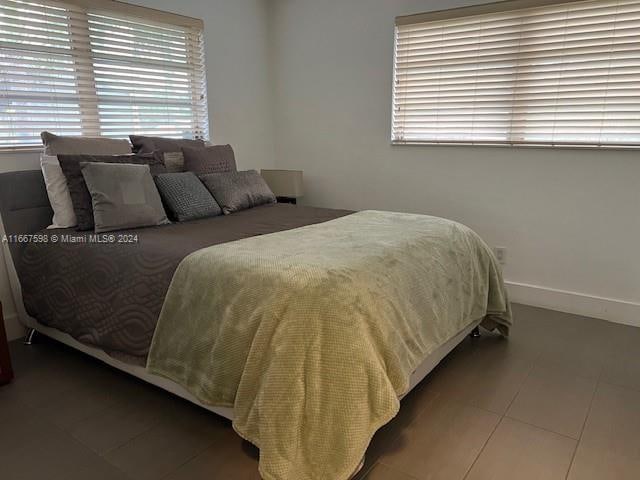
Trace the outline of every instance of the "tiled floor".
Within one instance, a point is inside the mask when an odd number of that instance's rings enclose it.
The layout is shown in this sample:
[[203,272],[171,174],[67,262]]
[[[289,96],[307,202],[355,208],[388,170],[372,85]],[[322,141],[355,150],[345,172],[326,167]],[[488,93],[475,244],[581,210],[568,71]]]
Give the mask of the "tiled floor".
[[[516,326],[509,341],[486,333],[480,340],[466,340],[404,400],[400,415],[376,434],[367,454],[367,462],[358,480],[609,480],[636,480],[640,478],[640,329],[515,304]],[[0,476],[3,480],[148,479],[185,480],[257,480],[257,451],[234,433],[229,422],[56,343],[42,340],[29,348],[16,341],[11,346],[16,376],[14,384],[0,388]]]

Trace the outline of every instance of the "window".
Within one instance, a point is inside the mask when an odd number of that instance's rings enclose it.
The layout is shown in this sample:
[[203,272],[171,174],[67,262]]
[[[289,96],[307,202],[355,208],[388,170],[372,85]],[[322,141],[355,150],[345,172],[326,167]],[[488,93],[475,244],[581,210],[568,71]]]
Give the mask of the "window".
[[640,0],[619,0],[574,1],[567,3],[515,0],[428,14],[396,18],[392,142],[399,144],[430,143],[610,147],[640,147]]
[[179,138],[206,138],[208,134],[207,104],[202,31],[202,21],[117,2],[104,1],[102,9],[91,7],[100,3],[75,0],[69,2],[45,1],[0,0],[0,149],[41,146],[40,131],[47,130],[59,134],[126,138],[130,134],[145,134]]

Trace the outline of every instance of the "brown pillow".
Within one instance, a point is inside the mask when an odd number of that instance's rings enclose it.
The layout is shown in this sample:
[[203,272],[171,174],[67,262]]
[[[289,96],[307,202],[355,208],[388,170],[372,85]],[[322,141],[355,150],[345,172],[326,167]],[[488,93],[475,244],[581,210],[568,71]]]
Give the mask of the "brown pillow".
[[151,174],[158,174],[165,173],[166,170],[160,153],[153,153],[151,154],[109,155],[58,155],[58,159],[62,170],[65,175],[78,225],[76,230],[90,230],[94,228],[94,223],[92,205],[92,200],[82,173],[80,163],[83,162],[106,163],[121,163],[126,164],[149,165]]
[[137,153],[150,153],[154,151],[159,151],[163,153],[168,152],[181,152],[181,147],[186,147],[203,148],[205,145],[204,141],[199,139],[176,139],[161,137],[134,135],[130,135],[129,137],[134,150]]
[[72,154],[112,155],[131,154],[131,146],[127,140],[119,139],[114,139],[103,137],[58,136],[46,131],[41,132],[41,137],[45,150],[45,155]]
[[182,147],[184,159],[184,166],[186,171],[190,171],[198,175],[204,175],[214,173],[234,172],[237,171],[234,152],[230,145],[217,145],[201,148]]
[[163,157],[168,173],[181,172],[185,171],[182,151],[182,147],[204,148],[205,142],[199,139],[176,139],[161,137],[134,135],[130,135],[129,137],[133,146],[133,151],[139,153],[150,153],[154,151],[160,151],[163,155]]

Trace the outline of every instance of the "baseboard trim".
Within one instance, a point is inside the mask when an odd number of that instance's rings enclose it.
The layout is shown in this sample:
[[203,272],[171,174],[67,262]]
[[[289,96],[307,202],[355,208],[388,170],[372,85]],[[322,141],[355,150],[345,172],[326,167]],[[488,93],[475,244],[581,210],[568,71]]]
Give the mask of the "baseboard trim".
[[640,303],[591,295],[575,292],[522,283],[505,281],[512,302],[541,307],[569,313],[601,319],[631,326],[640,327]]
[[24,336],[26,332],[26,330],[20,322],[16,313],[14,313],[9,315],[5,315],[4,318],[5,328],[8,341],[16,340]]

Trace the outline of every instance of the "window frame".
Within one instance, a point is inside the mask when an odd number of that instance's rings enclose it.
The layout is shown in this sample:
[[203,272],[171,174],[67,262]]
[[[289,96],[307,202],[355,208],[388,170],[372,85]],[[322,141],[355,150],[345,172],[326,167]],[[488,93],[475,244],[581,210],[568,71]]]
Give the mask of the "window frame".
[[[198,92],[201,98],[193,100],[191,105],[199,104],[202,109],[201,113],[192,113],[192,118],[198,118],[193,130],[193,138],[208,140],[210,136],[209,128],[206,68],[204,56],[204,21],[200,19],[164,11],[153,8],[130,4],[115,0],[32,0],[34,4],[69,9],[73,10],[77,20],[77,14],[84,15],[86,22],[81,32],[69,30],[69,36],[71,40],[71,58],[74,66],[83,63],[85,68],[90,67],[90,72],[86,75],[95,79],[96,70],[95,61],[100,62],[92,56],[91,52],[85,55],[72,53],[78,48],[78,40],[85,45],[90,45],[89,35],[90,31],[89,18],[91,14],[106,15],[113,15],[131,20],[140,19],[151,25],[177,27],[182,29],[195,31],[198,38],[198,45],[194,46],[187,41],[189,48],[185,51],[188,57],[197,56],[201,58],[201,67],[198,78],[194,77],[195,68],[191,70],[192,83],[202,82],[199,92],[191,85],[190,92],[192,96]],[[96,118],[100,119],[98,111],[99,98],[94,80],[93,85],[94,97],[90,100],[79,98],[83,95],[79,90],[75,94],[80,112],[79,116],[83,117],[87,111]],[[42,144],[32,145],[12,145],[0,146],[0,153],[42,152]],[[96,131],[86,132],[92,128],[81,125],[81,136],[100,136],[100,125],[94,127]],[[74,81],[78,90],[87,89],[86,85],[81,87],[79,77],[74,77]],[[140,133],[140,135],[153,135],[153,133]],[[90,65],[85,65],[88,60]]]
[[[397,59],[398,45],[398,27],[438,21],[496,13],[506,13],[516,10],[584,2],[589,0],[505,0],[489,3],[408,15],[399,16],[395,18],[394,34],[392,90],[390,133],[390,146],[438,146],[522,148],[545,149],[551,148],[589,150],[597,149],[602,150],[640,150],[640,134],[635,144],[591,143],[569,142],[539,142],[525,141],[519,142],[510,140],[511,131],[504,131],[507,141],[462,140],[458,141],[446,140],[403,140],[395,137],[396,121],[396,85],[398,85]],[[509,121],[512,121],[513,117],[509,117]]]

